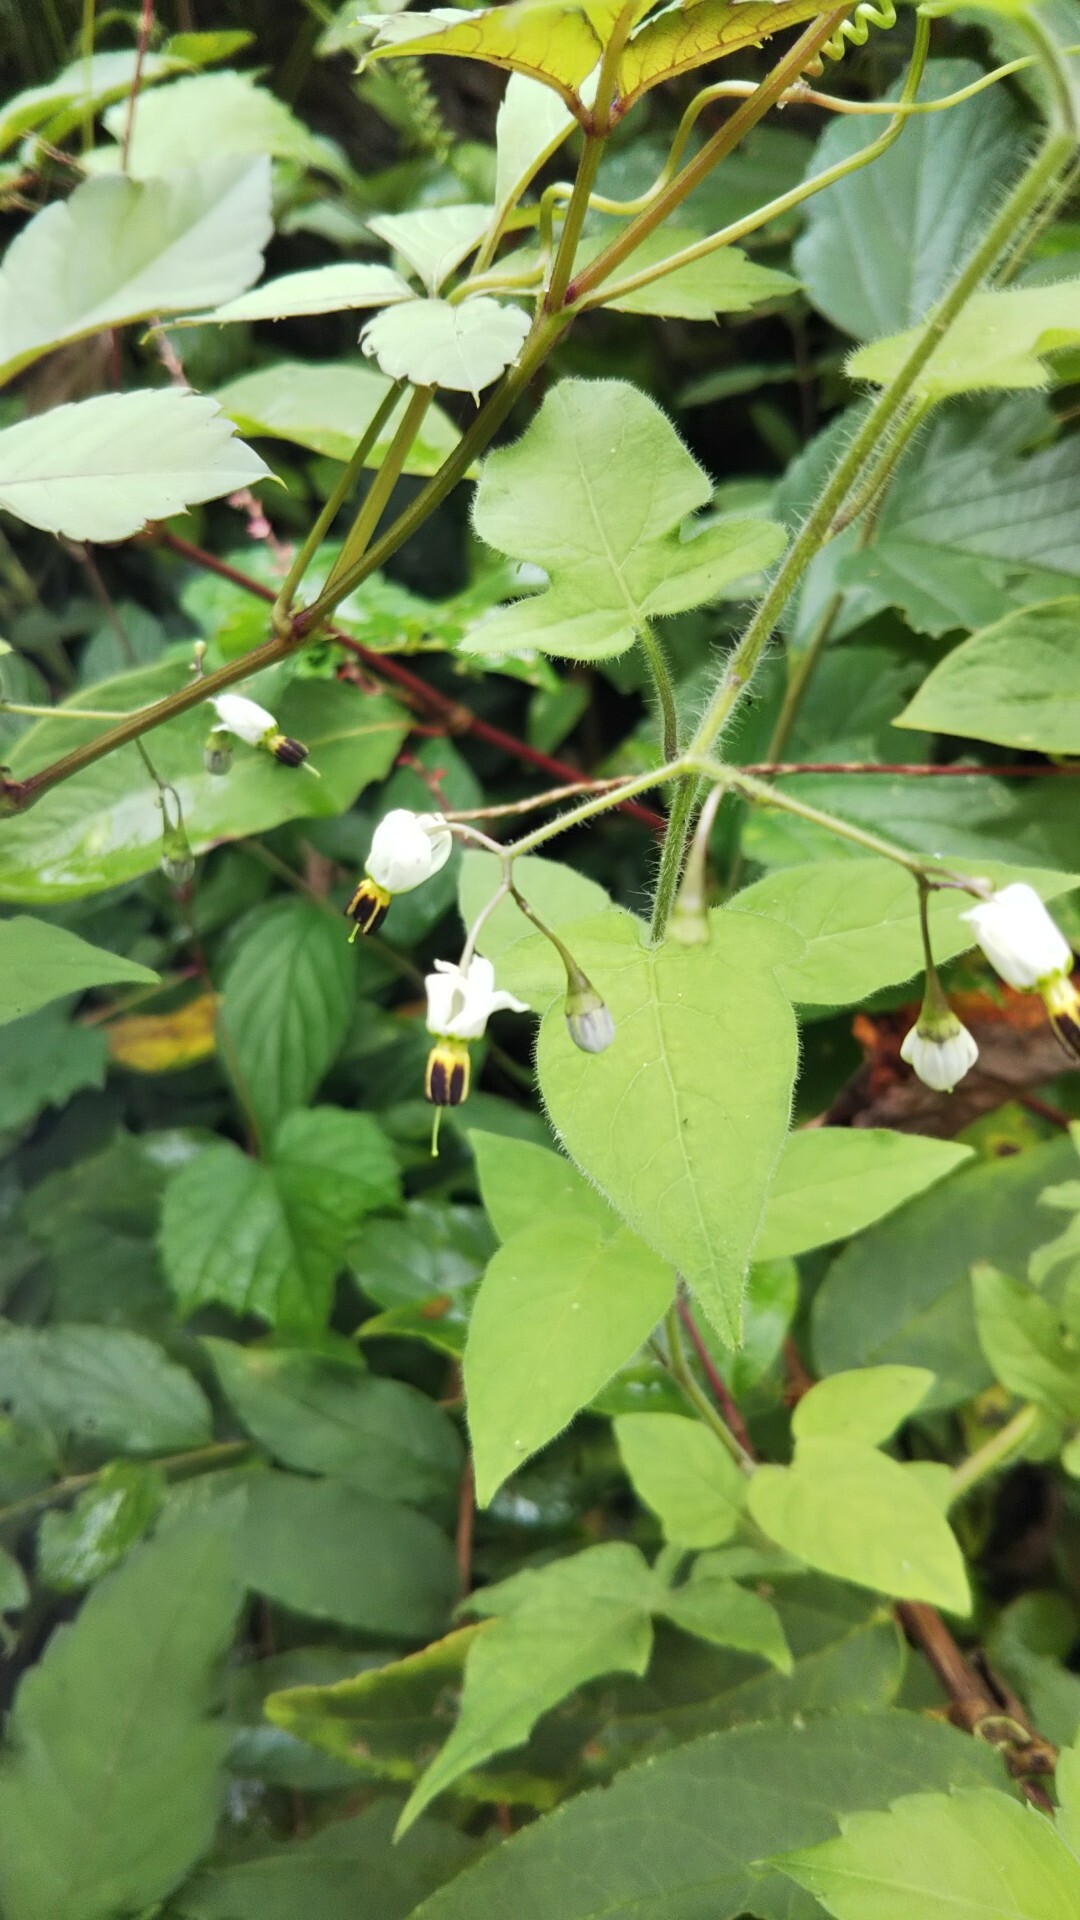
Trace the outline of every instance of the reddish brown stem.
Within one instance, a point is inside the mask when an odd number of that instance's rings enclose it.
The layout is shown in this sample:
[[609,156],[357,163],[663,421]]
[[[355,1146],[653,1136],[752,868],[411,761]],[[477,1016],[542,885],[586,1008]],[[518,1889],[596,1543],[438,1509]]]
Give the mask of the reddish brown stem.
[[[327,636],[359,660],[376,676],[393,684],[442,722],[447,734],[468,734],[561,780],[580,781],[581,770],[541,752],[524,741],[483,720],[464,705],[441,694],[391,656],[368,649],[332,624],[325,629]],[[159,537],[170,550],[270,604],[276,599],[275,590],[170,531]],[[634,801],[626,801],[620,809],[657,833],[666,827],[663,816]]]
[[713,1395],[730,1429],[750,1459],[757,1457],[744,1420],[728,1388],[714,1362],[695,1319],[689,1301],[680,1293],[678,1304],[679,1318],[692,1343],[697,1358]]
[[130,95],[129,95],[120,155],[120,171],[126,173],[128,164],[130,144],[134,127],[135,114],[141,85],[145,59],[153,26],[154,0],[143,0],[138,35],[135,64]]

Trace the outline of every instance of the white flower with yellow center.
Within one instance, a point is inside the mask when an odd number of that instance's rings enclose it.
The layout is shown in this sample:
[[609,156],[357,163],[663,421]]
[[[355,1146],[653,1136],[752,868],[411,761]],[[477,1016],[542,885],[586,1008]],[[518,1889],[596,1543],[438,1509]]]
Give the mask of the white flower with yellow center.
[[427,1026],[438,1042],[429,1055],[425,1078],[425,1093],[428,1100],[439,1106],[459,1105],[468,1095],[470,1076],[469,1042],[482,1038],[491,1015],[502,1010],[528,1012],[528,1005],[507,991],[495,987],[494,967],[488,959],[474,954],[465,966],[437,960],[434,971],[426,976]]
[[1034,889],[1025,883],[1011,883],[961,916],[972,925],[978,944],[1003,980],[1018,991],[1037,990],[1041,995],[1058,1038],[1070,1053],[1080,1058],[1080,994],[1072,983],[1073,951]]
[[930,1016],[925,1009],[916,1025],[909,1030],[901,1046],[901,1056],[925,1085],[938,1092],[951,1092],[977,1061],[978,1048],[974,1038],[950,1010]]
[[226,693],[214,697],[209,701],[217,717],[217,725],[211,736],[212,743],[216,735],[230,734],[248,745],[266,750],[281,763],[294,767],[302,765],[308,754],[307,747],[285,735],[274,715],[258,703],[243,695]]
[[374,933],[383,921],[395,894],[409,892],[426,882],[445,865],[452,851],[453,835],[443,816],[437,813],[417,814],[408,809],[393,809],[377,824],[365,868],[365,879],[358,884],[344,911],[354,922],[354,932]]

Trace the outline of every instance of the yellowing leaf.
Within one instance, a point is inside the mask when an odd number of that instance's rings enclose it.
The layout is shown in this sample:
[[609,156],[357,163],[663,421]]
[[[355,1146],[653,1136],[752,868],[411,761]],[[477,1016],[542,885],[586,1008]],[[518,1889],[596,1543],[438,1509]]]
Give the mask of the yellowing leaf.
[[[519,4],[481,9],[467,14],[444,8],[426,14],[362,15],[362,23],[375,26],[379,33],[368,59],[434,53],[477,59],[496,66],[525,74],[556,88],[576,115],[584,113],[576,90],[598,62],[621,10],[620,0],[585,0],[577,6],[567,6],[564,0],[519,0]],[[646,11],[650,0],[635,0],[634,13],[639,16]]]
[[763,39],[824,11],[814,0],[741,0],[698,0],[698,4],[667,8],[640,30],[626,49],[619,66],[619,99],[623,111],[652,86],[749,46],[759,45]]
[[173,1011],[159,1015],[130,1015],[112,1022],[107,1029],[109,1052],[113,1061],[134,1071],[152,1074],[180,1069],[212,1054],[215,1047],[215,1023],[219,996],[208,991]]

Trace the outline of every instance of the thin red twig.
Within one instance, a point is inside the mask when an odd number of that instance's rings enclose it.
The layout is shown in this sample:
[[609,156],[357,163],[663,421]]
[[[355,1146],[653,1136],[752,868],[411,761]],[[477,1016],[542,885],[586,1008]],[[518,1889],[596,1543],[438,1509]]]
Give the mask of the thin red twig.
[[137,43],[135,66],[129,95],[120,155],[120,172],[126,173],[137,104],[141,86],[144,63],[153,26],[154,0],[143,0]]
[[690,1304],[684,1295],[680,1294],[677,1305],[680,1320],[691,1341],[705,1377],[730,1429],[749,1457],[753,1460],[757,1457],[748,1430],[738,1407],[714,1362],[694,1317]]
[[[483,720],[462,703],[453,700],[434,689],[393,657],[368,649],[337,627],[327,626],[327,634],[377,676],[402,689],[413,700],[441,719],[444,731],[450,734],[467,734],[487,742],[502,751],[564,781],[580,782],[581,770],[537,750],[528,743]],[[214,573],[271,605],[277,597],[275,590],[170,531],[160,534],[161,544],[205,570]],[[666,824],[662,815],[636,802],[626,800],[619,809],[656,832],[662,831]]]

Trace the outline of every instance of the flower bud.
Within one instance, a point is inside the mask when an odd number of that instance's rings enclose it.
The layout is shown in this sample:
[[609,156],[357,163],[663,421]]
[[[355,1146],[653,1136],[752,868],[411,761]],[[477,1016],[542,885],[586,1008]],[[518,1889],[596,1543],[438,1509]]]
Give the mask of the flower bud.
[[951,1092],[978,1059],[978,1047],[973,1037],[949,1008],[939,1009],[925,1002],[917,1023],[906,1035],[900,1050],[901,1056],[925,1085],[938,1092]]
[[227,733],[222,730],[212,730],[208,736],[204,748],[204,765],[208,774],[215,776],[222,776],[228,773],[232,765],[233,753],[231,742]]
[[611,1045],[615,1037],[615,1025],[610,1009],[585,975],[576,966],[568,976],[568,989],[565,1004],[565,1017],[571,1039],[578,1048],[592,1054],[602,1053]]
[[194,876],[196,869],[196,861],[181,822],[174,825],[166,824],[163,834],[160,867],[165,876],[174,887],[182,888],[188,885]]
[[465,1042],[441,1038],[429,1052],[425,1073],[425,1098],[437,1107],[460,1106],[469,1095],[471,1064],[469,1048]]

